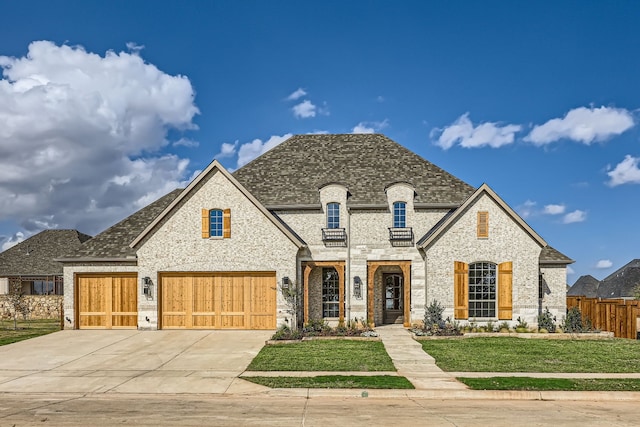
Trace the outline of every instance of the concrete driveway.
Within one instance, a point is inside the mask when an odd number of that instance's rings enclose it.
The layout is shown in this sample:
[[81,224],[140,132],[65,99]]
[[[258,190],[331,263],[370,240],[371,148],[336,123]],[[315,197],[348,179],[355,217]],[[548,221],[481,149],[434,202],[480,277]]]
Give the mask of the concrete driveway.
[[119,330],[106,331],[68,330],[0,347],[0,393],[163,393],[254,393],[266,388],[238,378],[271,335],[273,331],[153,331]]

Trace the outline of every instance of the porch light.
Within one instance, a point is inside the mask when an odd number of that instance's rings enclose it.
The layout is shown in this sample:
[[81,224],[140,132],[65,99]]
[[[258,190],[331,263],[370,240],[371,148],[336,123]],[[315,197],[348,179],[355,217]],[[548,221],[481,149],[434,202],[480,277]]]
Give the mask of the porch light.
[[282,279],[282,289],[284,290],[288,290],[290,287],[290,280],[288,276],[284,276]]
[[153,283],[150,277],[146,276],[146,277],[141,278],[142,291],[143,295],[145,295],[147,299],[152,299],[152,289]]
[[360,277],[358,276],[354,276],[354,286],[353,288],[354,296],[357,300],[362,298],[362,282]]

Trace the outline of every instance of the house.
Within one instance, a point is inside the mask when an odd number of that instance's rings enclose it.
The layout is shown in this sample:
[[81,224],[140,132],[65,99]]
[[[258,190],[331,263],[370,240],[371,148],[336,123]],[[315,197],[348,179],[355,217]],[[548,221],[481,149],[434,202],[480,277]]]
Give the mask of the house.
[[635,299],[636,295],[635,287],[640,287],[640,259],[634,259],[605,278],[601,282],[591,276],[582,276],[576,281],[567,294],[569,296],[583,296],[591,298],[614,299]]
[[63,295],[63,265],[53,259],[75,251],[84,242],[92,237],[74,230],[45,230],[0,253],[0,294],[6,294],[10,292],[10,282],[19,281],[22,286],[22,292],[27,295]]
[[[64,263],[66,328],[212,329],[273,329],[280,325],[320,318],[334,324],[357,318],[374,324],[401,323],[406,326],[423,319],[426,306],[435,299],[445,307],[444,315],[460,321],[505,321],[513,324],[519,317],[533,324],[544,305],[555,315],[563,316],[566,308],[566,266],[574,261],[554,249],[486,184],[474,188],[383,135],[296,135],[231,174],[215,160],[183,190],[175,190],[85,243],[74,255],[58,260]],[[299,314],[285,300],[283,289],[293,287],[300,292]]]

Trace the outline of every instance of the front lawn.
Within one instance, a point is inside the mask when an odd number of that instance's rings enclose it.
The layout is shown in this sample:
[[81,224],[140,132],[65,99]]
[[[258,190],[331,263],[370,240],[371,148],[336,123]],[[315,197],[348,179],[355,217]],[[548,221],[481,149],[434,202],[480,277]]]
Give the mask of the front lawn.
[[421,341],[423,349],[436,360],[437,366],[446,371],[461,372],[565,372],[621,373],[640,372],[640,341],[619,339],[603,341],[599,340],[561,340],[525,339],[509,337],[490,337],[452,340],[429,340]]
[[253,360],[246,370],[253,371],[392,371],[396,370],[382,343],[378,341],[326,340],[314,340],[291,344],[278,344],[265,346]]
[[241,377],[242,379],[273,388],[333,388],[356,389],[364,388],[367,389],[412,389],[415,387],[404,377],[382,375],[374,376],[353,376],[325,375],[327,376],[303,377]]
[[17,325],[18,329],[14,329],[14,324],[13,320],[2,320],[0,323],[0,346],[52,333],[60,330],[60,319],[48,319],[46,320],[34,320],[28,321],[18,320]]
[[489,378],[456,378],[472,389],[477,390],[514,390],[537,391],[640,391],[640,379],[574,379],[550,378],[509,377],[493,377]]

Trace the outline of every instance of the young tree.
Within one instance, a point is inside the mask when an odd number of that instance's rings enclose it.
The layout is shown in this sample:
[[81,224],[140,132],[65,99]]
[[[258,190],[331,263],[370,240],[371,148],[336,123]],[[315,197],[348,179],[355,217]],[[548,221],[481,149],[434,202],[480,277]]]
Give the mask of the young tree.
[[13,310],[14,330],[17,330],[17,323],[18,315],[21,314],[25,317],[29,314],[29,309],[28,304],[26,300],[25,295],[22,289],[22,281],[18,278],[10,279],[8,299],[9,307]]
[[297,281],[289,281],[289,284],[280,284],[280,291],[284,298],[287,305],[286,312],[291,316],[290,328],[295,331],[298,327],[298,315],[300,308],[300,290]]

